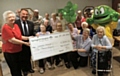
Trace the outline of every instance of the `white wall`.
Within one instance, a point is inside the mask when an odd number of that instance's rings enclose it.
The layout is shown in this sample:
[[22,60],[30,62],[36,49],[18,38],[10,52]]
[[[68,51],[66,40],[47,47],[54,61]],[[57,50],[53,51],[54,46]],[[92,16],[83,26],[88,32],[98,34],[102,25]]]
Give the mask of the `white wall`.
[[82,9],[81,10],[86,6],[96,6],[104,4],[107,5],[112,6],[112,0],[0,0],[0,24],[2,20],[2,15],[4,11],[9,10],[15,11],[16,10],[20,8],[27,8],[38,9],[41,15],[44,16],[44,13],[48,12],[49,13],[55,12],[56,10],[57,9],[62,8],[66,5],[68,1],[72,1],[71,2],[78,5],[78,9]]

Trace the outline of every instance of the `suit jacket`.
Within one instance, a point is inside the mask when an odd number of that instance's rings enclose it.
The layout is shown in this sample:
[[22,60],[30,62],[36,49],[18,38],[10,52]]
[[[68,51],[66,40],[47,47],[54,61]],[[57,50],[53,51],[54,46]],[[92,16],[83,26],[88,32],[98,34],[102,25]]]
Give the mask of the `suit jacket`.
[[[26,36],[34,36],[34,26],[33,22],[27,20],[28,28],[29,34]],[[24,33],[21,22],[20,18],[19,20],[16,20],[15,23],[18,24],[19,27],[21,32],[22,36],[25,36]]]
[[[28,25],[28,31],[30,32],[28,34],[27,36],[34,36],[34,25],[33,22],[27,20],[26,22],[27,22]],[[22,27],[21,20],[19,19],[14,22],[19,26],[22,36],[26,36],[24,35],[24,32]],[[32,55],[30,54],[30,47],[25,45],[22,45],[22,50],[24,51],[25,49],[26,53],[25,54],[28,54],[29,53],[29,55]],[[26,42],[28,42],[28,40]],[[25,40],[24,40],[25,41]],[[27,51],[26,50],[27,50]],[[28,51],[28,52],[27,52]]]

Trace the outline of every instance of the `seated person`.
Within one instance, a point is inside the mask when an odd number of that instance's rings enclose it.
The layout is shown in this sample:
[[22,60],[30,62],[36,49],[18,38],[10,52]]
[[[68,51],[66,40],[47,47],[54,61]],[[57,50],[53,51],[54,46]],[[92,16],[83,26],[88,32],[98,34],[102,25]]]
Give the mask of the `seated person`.
[[88,59],[88,53],[90,49],[91,44],[91,40],[89,36],[90,32],[91,31],[87,28],[86,27],[83,31],[83,34],[81,35],[75,36],[77,37],[72,37],[74,41],[75,39],[76,43],[76,49],[73,50],[73,52],[71,52],[70,57],[72,64],[75,70],[76,69],[80,66],[80,67],[84,67],[87,66],[88,61],[87,63]]
[[[91,47],[93,48],[91,59],[92,63],[91,61],[93,69],[92,73],[95,74],[96,72],[95,68],[96,66],[96,53],[98,53],[98,63],[97,61],[98,65],[98,69],[105,69],[109,66],[107,66],[108,63],[105,57],[104,56],[106,55],[106,51],[110,51],[108,50],[112,48],[112,46],[109,40],[105,34],[105,30],[104,27],[100,26],[96,29],[96,32],[97,34],[93,36],[92,43]],[[98,72],[98,76],[103,76],[103,72]],[[99,56],[100,54],[101,56],[102,57]]]
[[[43,24],[46,26],[46,31],[50,31],[48,32],[52,33],[52,26],[49,25],[49,20],[44,20]],[[41,30],[39,27],[36,31],[36,32],[40,32]]]
[[[54,63],[58,66],[61,65],[59,66],[63,65],[59,63],[61,63],[61,59],[63,59],[65,64],[66,68],[70,68],[70,63],[68,55],[70,53],[68,52],[63,54],[57,55],[53,58],[55,58],[55,62],[57,63]],[[54,33],[59,33],[64,32],[62,27],[62,23],[58,22],[56,26],[56,31],[55,29]]]
[[[43,24],[41,24],[40,27],[41,32],[38,32],[37,31],[36,36],[40,36],[49,35],[51,33],[48,31],[46,31],[46,26]],[[44,59],[40,59],[39,61],[40,73],[41,74],[43,74],[45,71],[45,66]],[[47,58],[46,57],[48,67],[49,69],[53,69],[52,68],[51,64],[52,65],[51,57]]]

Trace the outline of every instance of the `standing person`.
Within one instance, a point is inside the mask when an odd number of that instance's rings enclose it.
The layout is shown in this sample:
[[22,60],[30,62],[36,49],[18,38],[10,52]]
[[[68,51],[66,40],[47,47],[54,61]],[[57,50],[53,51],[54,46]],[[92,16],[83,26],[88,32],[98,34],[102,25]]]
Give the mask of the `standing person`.
[[49,15],[48,13],[45,13],[45,18],[44,16],[43,21],[48,20],[50,20]]
[[54,32],[56,30],[56,26],[59,21],[60,23],[60,20],[56,17],[56,13],[52,13],[51,17],[52,15],[52,17],[50,21],[50,25],[52,26]]
[[34,24],[35,25],[34,30],[36,30],[42,22],[43,18],[43,17],[39,15],[39,10],[35,9],[34,12],[32,19],[32,20]]
[[120,29],[120,15],[118,21],[117,29]]
[[62,29],[64,30],[68,29],[67,28],[66,24],[67,26],[67,21],[64,19],[62,14],[60,13],[59,15],[59,19],[62,24]]
[[[79,33],[78,34],[78,29],[76,27],[75,29],[72,23],[70,23],[68,24],[68,28],[70,32],[70,34],[74,37],[76,37]],[[73,40],[73,47],[76,48],[76,41]]]
[[78,12],[78,15],[75,22],[77,29],[81,30],[82,29],[81,24],[81,23],[85,21],[85,19],[82,15],[82,13],[80,9]]
[[17,21],[20,17],[19,18],[20,10],[19,8],[16,12],[16,19]]
[[[26,20],[28,19],[28,10],[24,9],[21,9],[20,14],[20,19],[18,20],[16,20],[16,25],[17,23],[23,36],[33,36],[34,34],[34,24],[30,21]],[[32,69],[31,62],[31,56],[30,47],[26,46],[27,45],[22,45],[21,61],[21,63],[24,65],[21,66],[24,76],[28,76],[27,75],[29,72],[31,73],[34,73],[34,70]],[[28,41],[29,40],[25,41],[28,42]]]
[[13,23],[15,22],[15,17],[16,17],[14,12],[10,11],[6,11],[5,13],[4,11],[3,17],[4,21],[4,25],[2,27],[2,42],[3,42],[2,46],[2,50],[4,54],[5,59],[10,69],[11,75],[14,76],[22,76],[21,69],[20,58],[20,54],[22,50],[22,44],[27,45],[25,46],[29,46],[29,43],[27,42],[21,41],[24,40],[28,40],[28,37],[22,36],[19,28],[17,24]]

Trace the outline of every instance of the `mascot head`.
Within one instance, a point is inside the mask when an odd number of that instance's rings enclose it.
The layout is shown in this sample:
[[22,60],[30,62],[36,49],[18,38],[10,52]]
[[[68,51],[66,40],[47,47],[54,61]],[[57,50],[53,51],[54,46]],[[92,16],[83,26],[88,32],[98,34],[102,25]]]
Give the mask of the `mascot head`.
[[115,11],[110,7],[106,5],[101,5],[97,7],[94,9],[94,13],[92,17],[93,18],[91,18],[86,21],[90,24],[94,24],[92,23],[97,24],[98,24],[102,26],[104,26],[112,21],[117,22],[118,21],[119,13],[118,13]]

